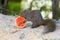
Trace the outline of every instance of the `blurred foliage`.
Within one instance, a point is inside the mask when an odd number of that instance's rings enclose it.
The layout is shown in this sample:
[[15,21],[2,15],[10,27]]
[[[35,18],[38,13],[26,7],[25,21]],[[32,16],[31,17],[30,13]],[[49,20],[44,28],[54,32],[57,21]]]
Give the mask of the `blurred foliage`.
[[[25,9],[26,10],[27,9],[28,11],[29,6],[28,1],[30,3],[32,1],[28,0],[9,0],[8,5],[8,15],[14,15],[12,16],[18,15],[20,14],[18,13],[22,12],[20,11]],[[40,0],[35,0],[33,3],[32,9],[34,10],[35,6],[37,10],[39,9],[41,13],[41,11],[45,11],[47,14],[47,11],[51,11],[51,5],[49,4],[49,0],[47,1],[48,0],[44,1]],[[58,13],[59,19],[60,17],[60,9],[59,7]],[[50,0],[50,1],[51,1],[52,0]],[[49,5],[50,5],[50,6],[49,7]],[[0,7],[1,7],[1,6],[0,5]]]
[[23,0],[13,0],[16,2],[21,2]]
[[13,2],[9,2],[8,5],[8,9],[11,11],[15,11],[19,12],[21,10],[21,6],[20,3]]
[[51,11],[52,10],[51,7],[50,7],[45,4],[46,5],[43,5],[40,9],[40,11]]
[[9,14],[13,14],[13,15],[17,14],[17,16],[22,9],[21,8],[21,4],[18,2],[8,2],[8,6]]
[[47,10],[45,5],[41,7],[40,10],[41,11],[47,11]]
[[45,4],[46,5],[44,5],[40,8],[40,12],[44,11],[45,13],[45,17],[44,18],[48,19],[49,17],[49,12],[51,11],[51,7],[50,7]]
[[10,0],[8,1],[15,2],[21,2],[23,0]]
[[58,10],[58,16],[60,19],[60,7]]

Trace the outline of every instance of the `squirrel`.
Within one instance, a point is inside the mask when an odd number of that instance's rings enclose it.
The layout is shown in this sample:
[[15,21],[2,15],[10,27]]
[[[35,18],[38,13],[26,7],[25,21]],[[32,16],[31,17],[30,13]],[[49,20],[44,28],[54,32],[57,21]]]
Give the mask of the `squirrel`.
[[56,28],[56,26],[55,22],[51,19],[44,19],[46,20],[43,19],[41,14],[39,10],[24,10],[24,11],[20,13],[20,16],[24,17],[26,20],[27,21],[31,21],[33,23],[31,28],[36,28],[42,25],[44,26],[44,27],[47,31],[45,33],[53,32]]

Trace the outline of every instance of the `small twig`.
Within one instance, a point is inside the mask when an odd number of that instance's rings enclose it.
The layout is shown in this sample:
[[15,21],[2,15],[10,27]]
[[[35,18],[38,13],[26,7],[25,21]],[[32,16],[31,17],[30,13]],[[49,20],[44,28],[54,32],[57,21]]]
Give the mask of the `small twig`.
[[36,0],[32,0],[30,4],[29,10],[33,10],[32,9],[33,2]]
[[16,29],[15,31],[11,32],[13,34],[19,31],[21,29]]

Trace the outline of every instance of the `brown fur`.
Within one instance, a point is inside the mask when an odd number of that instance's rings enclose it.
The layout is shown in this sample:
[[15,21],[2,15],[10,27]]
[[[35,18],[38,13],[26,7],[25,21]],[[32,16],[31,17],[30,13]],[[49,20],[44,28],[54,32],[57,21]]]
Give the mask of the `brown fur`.
[[42,21],[42,25],[44,25],[46,29],[48,29],[48,31],[46,31],[46,33],[51,32],[52,32],[56,29],[56,25],[54,21],[51,19],[47,19]]
[[54,31],[56,27],[54,26],[56,26],[54,21],[52,19],[48,19],[44,20],[42,17],[40,12],[38,11],[40,10],[26,10],[24,11],[19,15],[25,17],[27,21],[32,21],[33,23],[32,27],[30,28],[35,28],[41,26],[39,25],[44,25],[45,27],[48,31],[46,31],[46,33],[51,32],[53,32]]

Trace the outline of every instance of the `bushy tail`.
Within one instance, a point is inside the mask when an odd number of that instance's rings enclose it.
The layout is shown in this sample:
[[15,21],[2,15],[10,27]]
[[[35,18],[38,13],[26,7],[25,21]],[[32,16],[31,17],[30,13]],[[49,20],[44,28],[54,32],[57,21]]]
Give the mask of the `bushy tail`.
[[42,25],[46,26],[44,27],[48,29],[47,33],[48,32],[52,32],[56,29],[56,25],[54,21],[51,19],[46,19],[45,21],[44,19]]

